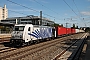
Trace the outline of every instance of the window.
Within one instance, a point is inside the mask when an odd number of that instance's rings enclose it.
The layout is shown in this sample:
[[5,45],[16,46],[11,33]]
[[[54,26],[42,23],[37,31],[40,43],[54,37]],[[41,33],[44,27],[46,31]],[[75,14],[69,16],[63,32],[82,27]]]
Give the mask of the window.
[[30,27],[29,26],[28,31],[30,31]]
[[24,27],[26,26],[15,26],[14,29],[14,31],[24,31]]

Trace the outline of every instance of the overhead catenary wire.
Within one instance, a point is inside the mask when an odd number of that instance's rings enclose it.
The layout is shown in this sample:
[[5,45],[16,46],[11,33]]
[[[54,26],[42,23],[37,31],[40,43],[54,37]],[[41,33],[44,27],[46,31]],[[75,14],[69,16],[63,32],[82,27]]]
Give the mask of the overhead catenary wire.
[[[73,1],[73,2],[77,9],[79,13],[81,12],[79,10],[74,0]],[[82,22],[85,24],[84,18],[80,20],[84,21]],[[81,16],[82,18],[82,15],[80,14]]]
[[78,11],[82,18],[82,15],[81,15],[79,10],[74,0],[73,1],[73,2],[76,7]]
[[26,15],[28,14],[22,13],[15,11],[8,9],[9,11],[20,14]]
[[78,16],[76,13],[71,7],[65,0],[62,1],[66,2],[64,3],[68,5],[67,6],[73,11],[71,12],[75,12],[73,13]]
[[[31,10],[39,13],[41,12],[34,9],[28,7],[17,3],[10,0],[7,0],[7,1],[12,3],[23,7]],[[46,15],[55,19],[59,19],[60,21],[60,19],[53,16],[49,15],[45,13],[41,13],[45,15]]]
[[31,10],[36,12],[40,12],[38,11],[33,9],[25,6],[17,3],[10,0],[6,0],[12,3],[23,7]]
[[42,6],[55,13],[59,15],[61,15],[55,11],[44,5],[35,0],[32,1],[34,1]]
[[[51,9],[47,7],[39,2],[35,0],[32,0],[44,7],[57,14],[59,15],[61,15]],[[74,13],[78,16],[75,11],[71,8],[69,4],[64,0],[64,1]],[[74,3],[79,13],[80,13],[80,12],[74,1],[74,0],[73,1]],[[80,17],[79,16],[79,18],[80,18]]]

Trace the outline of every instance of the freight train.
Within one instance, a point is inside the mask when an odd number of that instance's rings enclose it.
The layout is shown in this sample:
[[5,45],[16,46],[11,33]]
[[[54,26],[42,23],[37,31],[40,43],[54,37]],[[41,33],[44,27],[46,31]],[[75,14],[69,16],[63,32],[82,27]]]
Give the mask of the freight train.
[[29,24],[17,24],[19,25],[15,25],[12,34],[11,32],[11,36],[10,43],[13,44],[14,44],[18,46],[22,46],[24,44],[30,45],[31,43],[36,42],[42,41],[45,40],[50,40],[58,37],[64,35],[77,33],[81,32],[85,32],[82,30],[70,28],[60,27],[61,26],[56,27],[44,26],[35,25]]

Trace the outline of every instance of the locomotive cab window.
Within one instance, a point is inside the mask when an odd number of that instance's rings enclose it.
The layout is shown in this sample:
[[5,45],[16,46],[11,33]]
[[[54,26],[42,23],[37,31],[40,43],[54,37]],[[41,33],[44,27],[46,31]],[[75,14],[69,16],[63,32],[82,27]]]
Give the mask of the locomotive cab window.
[[14,31],[24,31],[24,27],[26,26],[15,26],[14,29]]
[[30,31],[30,27],[29,26],[28,31]]

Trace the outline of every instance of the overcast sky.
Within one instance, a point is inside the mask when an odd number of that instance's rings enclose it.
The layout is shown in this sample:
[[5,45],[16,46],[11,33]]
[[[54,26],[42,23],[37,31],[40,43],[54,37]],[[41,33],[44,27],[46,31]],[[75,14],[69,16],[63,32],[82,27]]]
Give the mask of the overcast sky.
[[90,21],[89,23],[90,19],[90,0],[0,0],[0,7],[1,7],[5,6],[3,5],[6,4],[8,11],[8,17],[20,17],[28,15],[31,15],[40,16],[40,13],[38,12],[42,11],[43,13],[43,17],[45,17],[51,19],[53,21],[54,21],[59,24],[64,24],[65,27],[65,23],[69,23],[68,26],[72,26],[73,23],[79,26],[80,27],[86,26],[90,26]]

